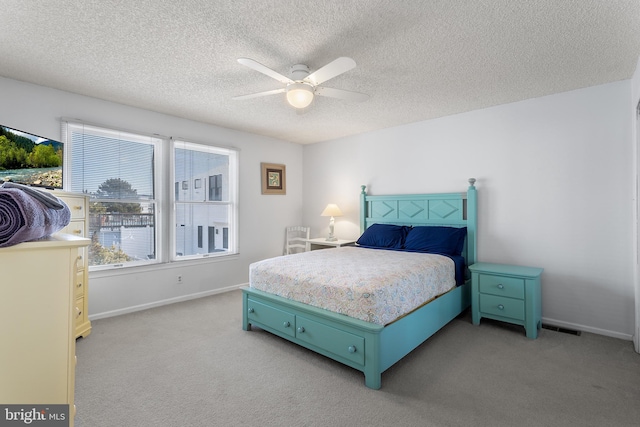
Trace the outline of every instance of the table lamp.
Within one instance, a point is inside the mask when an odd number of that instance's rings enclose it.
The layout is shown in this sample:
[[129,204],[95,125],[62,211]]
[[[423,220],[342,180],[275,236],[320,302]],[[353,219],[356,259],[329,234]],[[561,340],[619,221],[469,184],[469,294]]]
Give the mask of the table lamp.
[[334,241],[338,240],[334,235],[334,217],[338,216],[342,216],[343,214],[339,208],[336,204],[328,204],[321,214],[321,216],[330,216],[329,231],[329,235],[326,239],[326,241]]

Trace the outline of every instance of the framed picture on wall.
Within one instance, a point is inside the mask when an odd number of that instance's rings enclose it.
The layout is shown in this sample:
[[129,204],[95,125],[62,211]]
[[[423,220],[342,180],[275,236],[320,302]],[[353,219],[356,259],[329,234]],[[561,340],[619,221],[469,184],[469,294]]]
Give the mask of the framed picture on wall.
[[271,194],[282,195],[286,194],[286,166],[281,164],[261,163],[262,194]]

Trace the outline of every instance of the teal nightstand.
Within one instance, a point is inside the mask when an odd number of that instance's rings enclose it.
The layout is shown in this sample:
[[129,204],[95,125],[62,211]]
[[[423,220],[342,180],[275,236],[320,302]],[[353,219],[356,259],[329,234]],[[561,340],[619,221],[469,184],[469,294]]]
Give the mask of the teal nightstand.
[[525,326],[527,338],[536,339],[541,325],[541,280],[542,268],[486,263],[476,263],[469,267],[472,274],[472,292],[471,296],[472,314],[472,323],[478,326],[482,317]]

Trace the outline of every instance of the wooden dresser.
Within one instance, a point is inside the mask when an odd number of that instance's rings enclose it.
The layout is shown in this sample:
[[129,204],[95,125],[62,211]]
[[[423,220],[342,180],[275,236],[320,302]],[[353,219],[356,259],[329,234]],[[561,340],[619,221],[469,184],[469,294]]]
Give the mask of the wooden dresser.
[[[78,255],[76,261],[76,272],[74,285],[75,295],[74,303],[75,307],[74,311],[75,315],[75,338],[86,337],[91,331],[91,324],[88,317],[88,248],[84,247],[78,249]],[[64,201],[68,206],[71,212],[71,220],[68,226],[59,232],[81,237],[88,237],[88,225],[89,197],[82,194],[54,191],[52,194]]]
[[75,413],[74,398],[75,372],[76,359],[75,354],[75,291],[78,268],[77,261],[79,251],[89,244],[90,240],[66,234],[56,234],[45,238],[0,249],[0,339],[2,346],[0,352],[0,401],[4,404],[69,404],[70,427]]

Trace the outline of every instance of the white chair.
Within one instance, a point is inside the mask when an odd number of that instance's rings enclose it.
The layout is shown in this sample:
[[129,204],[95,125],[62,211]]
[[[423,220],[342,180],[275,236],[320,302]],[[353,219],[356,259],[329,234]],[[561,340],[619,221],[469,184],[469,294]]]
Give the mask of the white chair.
[[310,227],[298,226],[292,226],[286,228],[285,251],[285,255],[302,252],[309,251],[310,249],[310,245],[308,241],[310,234]]

